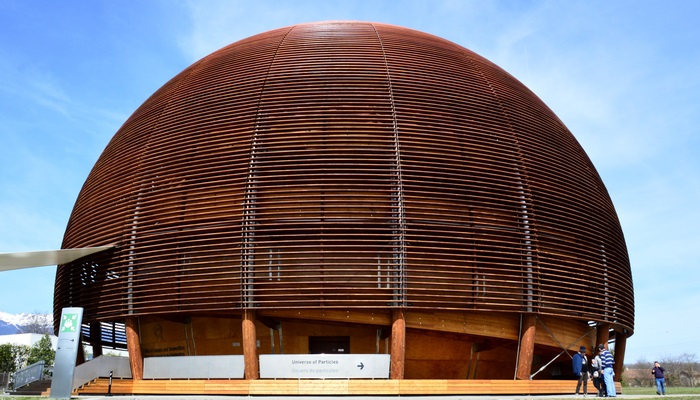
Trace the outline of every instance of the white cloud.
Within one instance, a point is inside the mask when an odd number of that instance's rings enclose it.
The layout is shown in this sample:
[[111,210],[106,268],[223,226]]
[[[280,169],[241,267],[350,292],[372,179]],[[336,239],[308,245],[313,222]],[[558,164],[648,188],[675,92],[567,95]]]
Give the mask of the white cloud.
[[[0,82],[0,91],[6,92],[6,96],[10,96],[27,101],[37,106],[63,115],[68,116],[71,108],[72,102],[69,96],[56,82],[56,78],[50,73],[46,71],[31,67],[24,66],[21,68],[13,67],[8,60],[0,65],[0,72],[2,72],[4,78]],[[19,60],[15,60],[14,65],[21,64],[25,64]]]

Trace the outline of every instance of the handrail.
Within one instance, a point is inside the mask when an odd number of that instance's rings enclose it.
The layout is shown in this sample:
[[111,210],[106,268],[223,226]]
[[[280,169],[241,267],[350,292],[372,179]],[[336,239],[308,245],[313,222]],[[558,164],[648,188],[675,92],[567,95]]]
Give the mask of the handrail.
[[31,383],[42,379],[43,375],[44,365],[44,361],[39,361],[15,372],[13,376],[14,385],[14,389],[16,389],[27,385]]
[[76,367],[74,373],[72,388],[74,390],[87,383],[97,378],[104,377],[109,377],[111,371],[114,378],[132,378],[128,357],[108,356],[100,356],[90,361],[82,364]]

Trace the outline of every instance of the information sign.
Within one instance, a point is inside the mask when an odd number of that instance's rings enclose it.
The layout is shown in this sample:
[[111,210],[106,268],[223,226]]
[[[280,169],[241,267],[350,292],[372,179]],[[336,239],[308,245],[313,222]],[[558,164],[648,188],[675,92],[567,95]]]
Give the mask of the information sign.
[[73,381],[78,351],[81,347],[80,338],[80,330],[82,324],[83,308],[75,307],[63,308],[59,326],[57,350],[55,358],[50,397],[58,399],[70,399],[73,388]]
[[326,354],[304,355],[276,355],[260,355],[260,377],[276,379],[293,378],[301,379],[358,378],[371,378],[388,379],[390,370],[390,356],[386,354]]

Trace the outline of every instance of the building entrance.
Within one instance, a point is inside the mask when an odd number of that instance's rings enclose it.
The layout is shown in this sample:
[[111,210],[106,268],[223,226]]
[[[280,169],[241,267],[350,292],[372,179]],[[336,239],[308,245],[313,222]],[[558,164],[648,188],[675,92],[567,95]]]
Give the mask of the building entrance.
[[350,340],[350,336],[309,336],[309,354],[349,354]]

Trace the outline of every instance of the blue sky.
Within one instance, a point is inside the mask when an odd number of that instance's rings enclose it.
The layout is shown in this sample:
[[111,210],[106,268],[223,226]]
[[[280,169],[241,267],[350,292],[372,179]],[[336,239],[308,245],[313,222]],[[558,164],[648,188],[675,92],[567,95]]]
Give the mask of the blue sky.
[[[626,361],[651,360],[687,353],[700,355],[700,317],[700,210],[700,52],[699,1],[455,1],[301,1],[131,1],[77,0],[66,2],[27,0],[1,0],[0,9],[0,252],[59,249],[70,211],[87,174],[113,134],[146,98],[173,76],[198,59],[230,43],[267,30],[304,22],[331,20],[361,20],[395,24],[441,36],[483,55],[515,76],[542,98],[580,141],[600,173],[616,206],[629,248],[635,286],[636,314],[635,334],[628,341]],[[0,311],[14,313],[51,311],[55,266],[1,273]]]

